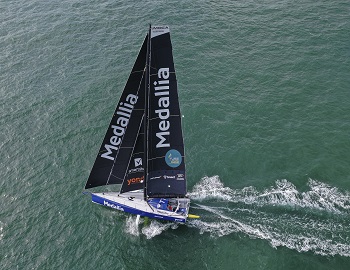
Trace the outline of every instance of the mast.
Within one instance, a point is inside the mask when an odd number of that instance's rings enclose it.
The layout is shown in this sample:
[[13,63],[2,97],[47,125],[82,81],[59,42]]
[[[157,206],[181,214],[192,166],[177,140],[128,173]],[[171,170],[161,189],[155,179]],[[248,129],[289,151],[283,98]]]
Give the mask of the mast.
[[144,122],[144,200],[147,200],[147,192],[148,170],[148,146],[149,134],[148,130],[149,108],[149,104],[150,82],[150,73],[151,51],[151,23],[149,26],[148,40],[147,45],[146,64],[145,69],[146,67],[145,86],[145,99]]

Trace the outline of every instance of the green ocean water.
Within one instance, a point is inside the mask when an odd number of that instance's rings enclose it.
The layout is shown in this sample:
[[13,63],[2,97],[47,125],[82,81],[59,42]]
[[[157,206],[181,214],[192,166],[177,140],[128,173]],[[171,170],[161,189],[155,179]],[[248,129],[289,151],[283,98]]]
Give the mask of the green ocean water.
[[[1,178],[0,201],[0,269],[350,269],[350,259],[350,1],[127,1],[34,1],[4,1],[0,1],[0,122]],[[135,217],[92,204],[82,191],[109,122],[148,28],[149,23],[170,25],[183,121],[189,194],[192,199],[192,212],[202,216],[183,225],[154,221],[135,227]]]

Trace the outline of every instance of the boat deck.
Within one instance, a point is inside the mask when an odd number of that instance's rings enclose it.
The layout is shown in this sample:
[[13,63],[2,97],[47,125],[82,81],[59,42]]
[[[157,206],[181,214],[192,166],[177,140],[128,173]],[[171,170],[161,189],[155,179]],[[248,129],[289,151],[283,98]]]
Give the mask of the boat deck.
[[[143,191],[134,191],[121,194],[117,192],[92,193],[92,201],[99,204],[118,210],[147,217],[167,220],[179,222],[185,222],[187,218],[189,205],[190,200],[186,198],[176,199],[150,199],[147,201],[145,201],[143,195]],[[174,206],[168,206],[171,202]],[[177,202],[177,207],[173,204]],[[170,211],[168,207],[170,207]]]

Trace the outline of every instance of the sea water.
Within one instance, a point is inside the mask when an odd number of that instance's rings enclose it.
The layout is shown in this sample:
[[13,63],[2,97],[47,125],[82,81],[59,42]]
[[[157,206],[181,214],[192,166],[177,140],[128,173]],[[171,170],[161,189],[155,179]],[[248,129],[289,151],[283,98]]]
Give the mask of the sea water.
[[[350,269],[350,120],[350,55],[349,51],[350,5],[347,1],[129,1],[1,1],[0,56],[1,125],[0,254],[0,269]],[[191,212],[202,216],[182,225],[141,218],[136,224],[136,217],[92,204],[82,191],[103,137],[150,23],[170,25],[185,140],[188,190],[191,200]]]

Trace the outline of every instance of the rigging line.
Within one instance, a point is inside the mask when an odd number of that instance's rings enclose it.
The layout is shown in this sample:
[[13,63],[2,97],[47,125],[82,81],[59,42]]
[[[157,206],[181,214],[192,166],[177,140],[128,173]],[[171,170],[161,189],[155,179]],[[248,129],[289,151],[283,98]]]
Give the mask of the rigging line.
[[150,90],[150,83],[151,77],[150,79],[151,73],[150,75],[151,61],[151,25],[150,23],[149,28],[147,44],[146,65],[145,69],[146,73],[145,84],[145,107],[144,128],[144,161],[145,159],[144,169],[145,173],[144,174],[144,200],[148,201],[147,200],[147,195],[148,167],[148,163],[149,131],[149,121],[148,116],[149,118]]
[[164,158],[165,156],[166,155],[159,157],[155,157],[148,159],[151,160],[152,160],[160,158]]
[[141,72],[145,71],[143,70],[139,70],[135,71],[131,71],[130,74]]
[[123,180],[123,179],[115,175],[112,174],[110,175],[118,179]]
[[[154,117],[156,118],[152,118],[148,119],[151,121],[153,120],[162,119],[159,117]],[[181,115],[169,115],[169,117],[181,117]]]

